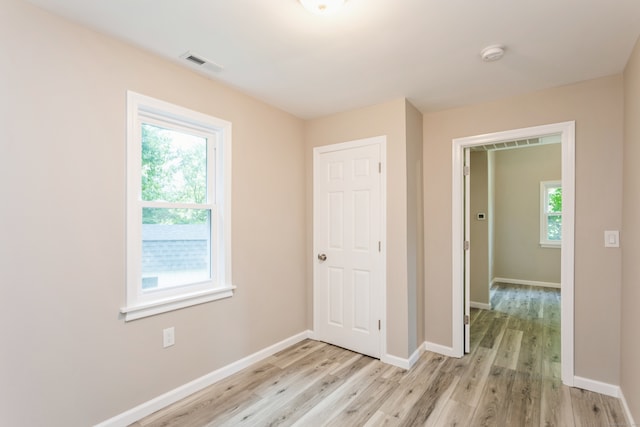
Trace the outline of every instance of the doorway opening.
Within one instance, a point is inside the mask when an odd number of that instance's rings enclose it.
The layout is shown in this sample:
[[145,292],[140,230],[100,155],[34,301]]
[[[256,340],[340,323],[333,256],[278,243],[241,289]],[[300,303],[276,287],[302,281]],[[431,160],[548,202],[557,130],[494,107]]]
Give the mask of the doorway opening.
[[469,207],[469,194],[465,192],[465,182],[468,186],[469,179],[465,172],[470,157],[469,152],[474,147],[512,143],[518,144],[514,141],[541,139],[557,136],[561,143],[562,196],[562,241],[560,283],[562,295],[561,304],[561,377],[564,384],[572,386],[574,371],[573,359],[574,347],[573,327],[574,273],[574,211],[575,189],[575,122],[570,122],[559,123],[455,139],[453,141],[453,174],[452,178],[453,204],[452,208],[453,222],[452,232],[453,260],[452,282],[453,320],[452,354],[460,358],[464,354],[465,344],[469,344],[470,323],[468,318],[470,306],[469,285],[470,260],[468,255],[470,246],[465,230],[469,231],[470,213],[465,207]]

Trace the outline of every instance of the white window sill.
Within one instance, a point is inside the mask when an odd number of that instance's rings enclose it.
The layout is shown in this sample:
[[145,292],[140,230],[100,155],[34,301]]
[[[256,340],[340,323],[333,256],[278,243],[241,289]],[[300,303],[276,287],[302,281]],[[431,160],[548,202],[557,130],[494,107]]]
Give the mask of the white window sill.
[[124,314],[125,321],[130,321],[162,313],[200,304],[233,296],[234,286],[227,286],[227,287],[174,297],[156,301],[144,304],[128,306],[121,308],[120,312]]
[[550,248],[561,249],[561,243],[542,243],[541,241],[540,246],[542,248]]

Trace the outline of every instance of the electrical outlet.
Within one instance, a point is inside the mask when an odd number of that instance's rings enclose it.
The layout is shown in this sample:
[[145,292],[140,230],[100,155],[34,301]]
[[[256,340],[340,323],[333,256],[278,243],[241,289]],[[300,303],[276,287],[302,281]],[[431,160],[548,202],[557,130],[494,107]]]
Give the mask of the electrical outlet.
[[164,348],[175,345],[175,330],[174,326],[169,328],[163,329],[163,346]]
[[619,247],[619,231],[617,230],[606,230],[604,233],[604,246],[607,247]]

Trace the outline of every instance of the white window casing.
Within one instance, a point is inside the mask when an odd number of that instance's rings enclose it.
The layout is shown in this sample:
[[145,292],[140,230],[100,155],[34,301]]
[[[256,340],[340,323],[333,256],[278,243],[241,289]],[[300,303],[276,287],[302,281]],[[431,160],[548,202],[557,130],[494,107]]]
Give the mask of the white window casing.
[[[211,116],[133,92],[127,91],[127,214],[126,305],[120,309],[126,321],[137,319],[165,312],[232,296],[235,288],[232,284],[231,269],[231,123]],[[165,287],[155,285],[150,288],[143,286],[143,209],[195,211],[206,211],[209,222],[201,225],[206,234],[208,265],[206,277],[188,278],[179,275],[176,283]],[[202,202],[181,202],[158,200],[142,200],[142,129],[143,125],[206,141],[206,199]],[[177,239],[189,239],[178,235]]]

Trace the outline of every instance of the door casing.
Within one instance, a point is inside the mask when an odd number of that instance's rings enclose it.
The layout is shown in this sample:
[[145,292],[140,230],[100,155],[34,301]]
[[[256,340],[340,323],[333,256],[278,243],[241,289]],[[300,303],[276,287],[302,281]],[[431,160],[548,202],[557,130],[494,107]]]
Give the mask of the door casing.
[[[470,293],[471,281],[470,277],[471,255],[471,247],[465,244],[464,253],[464,315],[465,320],[470,318]],[[465,242],[471,242],[470,221],[471,212],[470,207],[471,196],[470,198],[471,188],[470,173],[466,173],[464,177],[464,238]],[[464,353],[470,353],[470,322],[464,322]],[[471,167],[470,156],[470,147],[464,148],[464,161],[463,170]]]
[[452,150],[452,326],[452,341],[451,356],[462,357],[464,353],[464,259],[464,223],[465,219],[464,202],[464,156],[466,148],[494,143],[533,138],[557,134],[561,136],[562,166],[563,213],[563,229],[561,259],[561,375],[564,385],[573,386],[575,378],[574,369],[574,301],[575,193],[575,121],[558,123],[511,130],[493,133],[453,139]]

